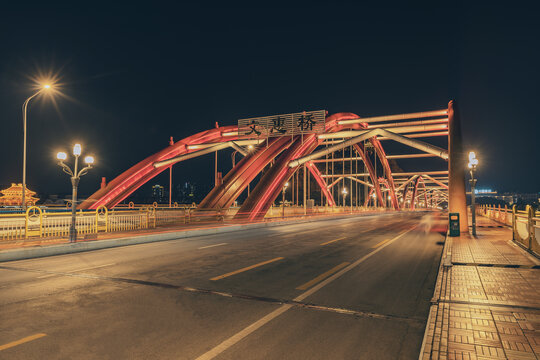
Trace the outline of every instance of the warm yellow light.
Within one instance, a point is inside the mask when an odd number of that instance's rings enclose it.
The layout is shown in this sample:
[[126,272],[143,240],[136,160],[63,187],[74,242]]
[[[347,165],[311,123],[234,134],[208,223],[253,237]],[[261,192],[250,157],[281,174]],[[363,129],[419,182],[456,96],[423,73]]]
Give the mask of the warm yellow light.
[[80,156],[82,152],[82,148],[80,144],[75,144],[73,150],[73,154],[76,156]]
[[84,160],[86,164],[90,165],[94,163],[95,160],[93,156],[86,156]]
[[67,159],[67,154],[64,152],[58,152],[57,155],[57,159],[63,161]]
[[284,186],[286,189],[289,185],[289,182],[286,182]]
[[51,87],[51,85],[47,84],[46,83],[43,87],[45,88],[43,89],[50,89]]
[[470,153],[469,151],[469,160],[471,163],[471,160],[476,159],[476,157],[475,152],[471,151]]
[[348,192],[347,188],[343,188],[342,191],[343,194],[347,194]]
[[253,145],[248,145],[248,149],[251,150],[254,148]]

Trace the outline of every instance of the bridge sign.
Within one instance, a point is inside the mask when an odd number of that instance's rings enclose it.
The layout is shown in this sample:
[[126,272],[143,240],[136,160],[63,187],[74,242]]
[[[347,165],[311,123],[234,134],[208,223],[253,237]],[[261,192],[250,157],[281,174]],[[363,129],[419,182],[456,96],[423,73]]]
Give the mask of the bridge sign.
[[238,119],[239,135],[258,137],[290,136],[295,135],[315,133],[324,133],[326,112],[325,110],[320,110],[316,111],[308,111],[297,113],[285,114],[245,119]]

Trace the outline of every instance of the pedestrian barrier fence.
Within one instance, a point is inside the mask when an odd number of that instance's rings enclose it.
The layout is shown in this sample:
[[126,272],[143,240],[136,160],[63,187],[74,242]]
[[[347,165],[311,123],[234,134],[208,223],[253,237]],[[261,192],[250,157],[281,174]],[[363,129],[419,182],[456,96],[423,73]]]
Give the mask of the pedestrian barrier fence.
[[513,233],[513,240],[531,252],[540,257],[540,211],[536,211],[528,204],[525,211],[517,210],[515,205],[509,210],[506,205],[503,209],[501,206],[494,206],[482,205],[477,208],[477,214],[488,217],[489,218],[512,227]]
[[[130,205],[111,209],[101,206],[95,210],[77,211],[75,218],[78,239],[91,238],[99,233],[108,233],[150,229],[163,226],[177,226],[187,224],[194,226],[232,220],[237,213],[238,208],[219,209],[196,209],[194,204],[185,206],[160,207],[156,204],[138,206]],[[52,237],[68,237],[72,219],[72,214],[68,209],[48,208],[34,206],[27,209],[26,213],[0,213],[0,241]],[[265,221],[272,221],[284,218],[297,217],[306,215],[347,213],[352,212],[381,211],[381,209],[358,208],[354,210],[348,207],[327,207],[323,206],[306,209],[298,206],[294,207],[273,207],[266,215]]]

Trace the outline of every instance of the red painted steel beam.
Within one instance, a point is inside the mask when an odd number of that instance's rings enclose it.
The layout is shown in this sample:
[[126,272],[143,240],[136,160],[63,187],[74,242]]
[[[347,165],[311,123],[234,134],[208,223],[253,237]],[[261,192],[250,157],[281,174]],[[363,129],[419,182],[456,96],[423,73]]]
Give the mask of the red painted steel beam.
[[237,125],[226,126],[201,132],[186,138],[152,155],[141,161],[124,172],[111,181],[103,188],[94,193],[77,208],[82,209],[95,209],[100,206],[104,205],[109,208],[113,207],[131,194],[145,183],[156,176],[163,171],[168,169],[168,167],[154,168],[153,164],[157,161],[167,160],[173,157],[191,152],[186,147],[190,145],[232,140],[236,140],[237,136],[230,136],[224,137],[223,132],[237,131]]
[[[384,150],[379,140],[375,137],[369,140],[372,143],[380,161],[384,168],[388,185],[389,193],[391,197],[391,203],[395,210],[399,210],[399,206],[396,194],[395,193],[395,188],[391,170],[389,163]],[[386,202],[383,203],[386,204]]]
[[370,177],[374,186],[373,188],[378,199],[381,205],[386,204],[383,202],[383,198],[379,182],[372,163],[365,151],[364,147],[362,143],[357,143],[353,145],[355,149],[362,158],[367,169]]
[[[242,206],[236,216],[238,218],[245,218],[251,220],[262,219],[272,204],[280,193],[284,185],[290,177],[297,169],[288,166],[289,162],[302,157],[314,151],[321,142],[315,134],[310,134],[303,137],[296,136],[292,145],[278,157],[276,161],[270,169],[261,179],[251,194]],[[354,124],[346,127],[338,124],[339,120],[359,118],[356,114],[348,113],[338,113],[330,116],[326,119],[325,126],[325,132],[334,132],[339,131],[345,128],[350,129],[361,129],[365,128],[365,124]]]
[[327,199],[328,201],[328,205],[331,206],[335,206],[335,200],[332,195],[328,188],[325,180],[317,167],[314,163],[310,161],[310,162],[306,163],[306,165],[312,175],[315,179],[321,190]]
[[291,141],[290,137],[271,138],[268,145],[264,144],[256,148],[253,153],[245,157],[223,178],[223,182],[218,186],[213,188],[209,194],[202,200],[198,207],[199,209],[208,208],[228,208],[247,187],[252,180],[280,153],[290,145]]

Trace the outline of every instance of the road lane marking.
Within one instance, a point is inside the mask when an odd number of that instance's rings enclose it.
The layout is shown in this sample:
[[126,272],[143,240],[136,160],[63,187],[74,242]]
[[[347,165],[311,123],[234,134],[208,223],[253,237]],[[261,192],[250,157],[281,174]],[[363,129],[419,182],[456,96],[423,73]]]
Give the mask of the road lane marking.
[[0,351],[17,346],[24,343],[28,342],[47,336],[47,334],[42,333],[38,333],[12,342],[2,345],[0,345]]
[[301,301],[335,280],[359,265],[366,260],[394,242],[400,238],[407,233],[411,231],[419,225],[416,225],[408,230],[402,232],[392,239],[371,252],[367,254],[350,265],[324,280],[307,291],[293,299],[295,301]]
[[228,244],[229,243],[221,243],[219,244],[210,245],[201,247],[197,248],[199,249],[204,249],[220,246]]
[[245,328],[220,344],[204,354],[195,359],[198,360],[209,360],[214,358],[224,351],[240,341],[244,338],[252,333],[264,325],[280,315],[292,307],[292,305],[288,304],[284,304],[277,309]]
[[384,240],[373,246],[372,248],[379,248],[377,247],[381,246],[391,240],[392,239],[387,239],[385,240]]
[[[109,263],[111,264],[107,264],[96,266],[88,267],[80,269],[69,271],[72,273],[77,272],[94,269],[100,268],[108,266],[116,265],[116,263]],[[54,273],[52,274],[48,274],[41,276],[37,277],[38,279],[42,279],[55,276],[59,274]]]
[[324,243],[319,244],[322,246],[332,243],[348,238],[346,237],[342,237],[337,239],[329,241],[328,241]]
[[[214,358],[252,333],[275,318],[282,314],[293,306],[289,304],[285,304],[242,330],[221,343],[212,349],[197,358],[196,360],[209,360]],[[293,301],[301,301],[356,267],[366,260],[397,240],[407,233],[413,230],[417,225],[399,234],[388,242],[359,259],[352,264],[347,266],[300,295],[296,297]]]
[[267,264],[284,259],[284,257],[280,257],[269,260],[256,264],[236,270],[210,279],[212,281],[220,280],[221,279],[247,271]]
[[345,262],[341,264],[340,264],[324,273],[309,281],[303,284],[296,288],[298,290],[306,290],[317,283],[323,280],[334,273],[338,271],[344,267],[350,264],[349,262]]

